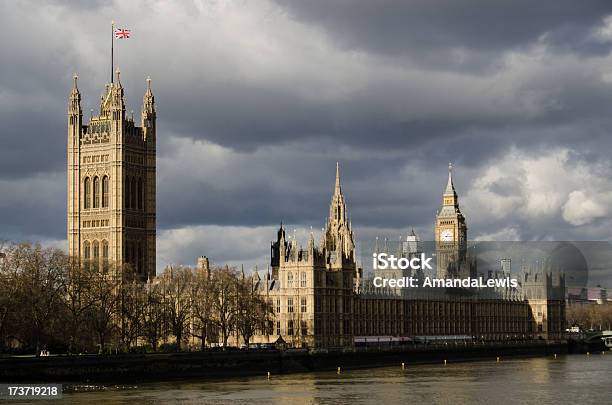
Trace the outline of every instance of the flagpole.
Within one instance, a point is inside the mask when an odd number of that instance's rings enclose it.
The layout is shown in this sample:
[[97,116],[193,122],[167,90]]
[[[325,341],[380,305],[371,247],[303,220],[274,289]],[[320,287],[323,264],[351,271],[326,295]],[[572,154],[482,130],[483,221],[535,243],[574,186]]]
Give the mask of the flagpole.
[[114,55],[114,19],[111,23],[111,69],[110,74],[111,84],[112,84],[114,79],[113,75],[114,65],[114,59],[113,61]]

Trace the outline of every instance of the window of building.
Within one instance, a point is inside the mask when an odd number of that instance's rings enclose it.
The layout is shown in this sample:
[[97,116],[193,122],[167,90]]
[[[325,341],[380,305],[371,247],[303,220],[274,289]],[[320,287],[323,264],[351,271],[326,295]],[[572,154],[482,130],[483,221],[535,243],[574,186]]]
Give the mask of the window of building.
[[130,195],[131,197],[130,184],[130,180],[129,176],[126,176],[125,183],[125,199],[124,197],[125,204],[125,208],[131,208],[131,202]]
[[93,258],[94,260],[99,259],[100,256],[99,243],[98,241],[94,241],[92,245],[93,247]]
[[84,181],[84,209],[88,209],[90,208],[91,200],[91,182],[89,177],[86,177]]
[[109,205],[109,180],[108,176],[104,176],[102,180],[102,207],[106,209]]
[[276,333],[277,335],[281,335],[281,323],[282,322],[278,321],[276,323]]
[[301,328],[301,332],[300,332],[302,336],[307,336],[308,334],[308,332],[307,321],[301,321],[300,324]]
[[279,313],[281,312],[281,302],[280,298],[277,298],[276,303],[276,312]]
[[100,189],[99,178],[96,176],[93,181],[93,208],[99,208],[100,200]]
[[143,209],[143,196],[144,198],[143,189],[143,183],[142,178],[139,178],[138,183],[138,209],[141,210]]
[[83,244],[83,258],[85,261],[85,268],[89,269],[89,261],[91,258],[91,246],[88,241],[85,241]]
[[87,241],[85,241],[83,247],[83,256],[85,260],[89,260],[91,257],[90,243]]
[[306,272],[301,272],[300,277],[300,287],[306,287],[307,285],[307,277]]
[[288,272],[287,275],[287,286],[288,288],[292,288],[293,286],[293,274],[292,272]]
[[130,189],[131,187],[131,208],[136,209],[137,207],[137,192],[136,179],[135,177],[131,179]]
[[287,333],[289,336],[293,336],[294,332],[294,325],[293,320],[289,320],[287,326]]
[[294,298],[288,298],[287,303],[288,311],[289,313],[293,313],[294,312],[293,299]]
[[103,270],[105,273],[108,269],[109,257],[109,247],[108,243],[105,239],[103,242],[102,240],[102,254]]
[[92,250],[93,264],[95,268],[97,268],[99,264],[100,256],[100,249],[99,242],[95,240],[92,244]]
[[300,302],[300,309],[302,313],[306,312],[307,308],[307,298],[305,297],[301,297]]
[[125,263],[129,264],[131,261],[131,242],[127,241],[125,245],[125,256],[124,254],[125,259]]

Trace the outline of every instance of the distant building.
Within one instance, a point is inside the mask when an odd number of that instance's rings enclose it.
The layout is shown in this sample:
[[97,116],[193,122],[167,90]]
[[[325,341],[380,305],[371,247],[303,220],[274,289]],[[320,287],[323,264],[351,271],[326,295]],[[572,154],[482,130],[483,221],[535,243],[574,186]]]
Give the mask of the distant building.
[[569,304],[604,304],[612,301],[606,289],[599,287],[569,287],[567,293],[567,300]]
[[70,256],[102,266],[111,261],[119,266],[128,265],[144,280],[155,275],[156,269],[156,115],[154,98],[149,78],[144,96],[139,127],[133,117],[127,114],[119,71],[117,70],[115,80],[106,86],[100,101],[100,109],[97,115],[91,114],[88,124],[84,122],[80,93],[75,75],[68,106],[67,179],[68,219],[67,234]]

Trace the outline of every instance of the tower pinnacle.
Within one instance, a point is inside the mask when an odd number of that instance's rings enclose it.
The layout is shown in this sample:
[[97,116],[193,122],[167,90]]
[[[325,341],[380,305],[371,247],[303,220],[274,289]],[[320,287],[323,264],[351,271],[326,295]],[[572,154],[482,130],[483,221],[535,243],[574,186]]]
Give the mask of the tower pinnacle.
[[143,99],[143,106],[142,111],[144,115],[151,117],[155,114],[155,102],[151,86],[151,79],[149,75],[146,80],[147,86]]
[[453,167],[451,162],[449,162],[448,170],[449,170],[447,186],[446,187],[444,194],[456,194],[453,183],[452,178],[452,169]]
[[336,170],[335,189],[335,193],[341,193],[340,175],[339,162],[336,162]]
[[[78,115],[82,115],[81,105],[80,107],[81,96],[78,88],[77,81],[78,77],[76,72],[73,77],[73,86],[70,93],[69,100],[69,104],[68,109],[70,114]],[[76,122],[72,123],[76,125]]]
[[343,255],[347,257],[353,257],[354,249],[353,237],[347,213],[345,201],[341,188],[339,163],[337,161],[336,168],[336,172],[335,187],[330,206],[329,217],[326,224],[323,240],[324,240],[324,245],[328,251],[335,251],[340,258]]

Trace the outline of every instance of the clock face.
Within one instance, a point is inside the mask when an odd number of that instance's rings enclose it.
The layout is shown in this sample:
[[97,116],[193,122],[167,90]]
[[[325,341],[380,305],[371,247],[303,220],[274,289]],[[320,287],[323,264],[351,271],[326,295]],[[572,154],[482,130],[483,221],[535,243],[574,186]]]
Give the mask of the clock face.
[[453,240],[453,231],[449,229],[447,229],[440,232],[440,240],[446,242],[454,241]]

